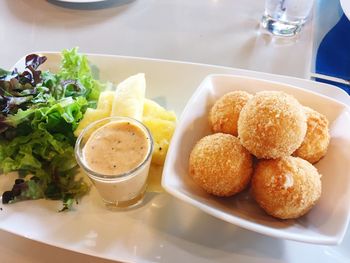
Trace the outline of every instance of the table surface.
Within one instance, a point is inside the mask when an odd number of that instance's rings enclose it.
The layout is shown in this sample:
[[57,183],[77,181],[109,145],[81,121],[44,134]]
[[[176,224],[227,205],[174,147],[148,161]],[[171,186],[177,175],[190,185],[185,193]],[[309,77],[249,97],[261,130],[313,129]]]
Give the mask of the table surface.
[[91,4],[74,4],[51,0],[47,1],[39,0],[6,0],[0,2],[0,41],[2,45],[0,52],[0,67],[6,68],[11,66],[21,57],[25,54],[34,51],[57,51],[70,47],[79,46],[82,52],[158,58],[203,63],[255,70],[291,76],[304,77],[306,72],[310,67],[310,62],[312,46],[312,27],[310,23],[305,27],[299,37],[293,40],[274,39],[259,30],[259,20],[265,7],[262,0],[246,0],[243,5],[241,0],[164,0],[160,1],[150,0],[112,0]]
[[[298,37],[291,39],[280,39],[272,37],[259,28],[259,20],[264,9],[262,0],[238,0],[164,0],[160,1],[150,0],[113,0],[87,4],[75,4],[49,0],[5,0],[0,2],[0,42],[2,43],[0,51],[0,67],[9,68],[23,55],[35,51],[59,51],[65,48],[80,46],[80,52],[156,58],[212,64],[304,78],[307,77],[312,64],[314,40],[314,23],[309,22]],[[53,247],[0,231],[0,248],[1,262],[109,262],[109,261]]]

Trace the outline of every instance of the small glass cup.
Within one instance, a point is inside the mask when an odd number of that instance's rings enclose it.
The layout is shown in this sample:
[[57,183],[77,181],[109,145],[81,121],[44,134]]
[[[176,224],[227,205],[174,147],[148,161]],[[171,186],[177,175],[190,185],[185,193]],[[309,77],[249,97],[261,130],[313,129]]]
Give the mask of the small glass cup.
[[278,36],[293,36],[297,34],[305,23],[311,11],[313,6],[314,0],[265,0],[265,11],[261,23],[262,27],[269,31],[271,33]]
[[[147,127],[140,122],[134,119],[125,117],[108,117],[92,123],[85,128],[79,136],[75,145],[75,155],[79,165],[89,177],[99,193],[106,207],[113,210],[124,209],[134,207],[140,204],[143,200],[147,185],[147,181],[153,149],[153,140],[150,132]],[[144,133],[149,143],[146,156],[143,161],[131,170],[120,174],[102,174],[92,170],[86,162],[84,158],[84,147],[92,134],[99,128],[111,122],[125,122],[130,123],[141,129]]]

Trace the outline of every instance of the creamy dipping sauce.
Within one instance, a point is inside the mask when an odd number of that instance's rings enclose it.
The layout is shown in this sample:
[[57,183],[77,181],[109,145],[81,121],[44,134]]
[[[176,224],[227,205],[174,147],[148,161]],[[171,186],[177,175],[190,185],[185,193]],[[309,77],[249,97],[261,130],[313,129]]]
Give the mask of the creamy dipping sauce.
[[127,173],[140,165],[146,159],[150,146],[150,138],[138,127],[130,122],[124,121],[113,121],[97,129],[89,138],[83,149],[83,158],[87,166],[94,172],[105,175],[115,175]]
[[100,195],[106,207],[112,209],[121,209],[133,207],[141,203],[145,194],[153,147],[153,143],[152,136],[147,128],[141,123],[131,118],[123,117],[109,117],[95,122],[86,128],[78,137],[75,148],[75,155],[78,162],[81,167],[89,177]]

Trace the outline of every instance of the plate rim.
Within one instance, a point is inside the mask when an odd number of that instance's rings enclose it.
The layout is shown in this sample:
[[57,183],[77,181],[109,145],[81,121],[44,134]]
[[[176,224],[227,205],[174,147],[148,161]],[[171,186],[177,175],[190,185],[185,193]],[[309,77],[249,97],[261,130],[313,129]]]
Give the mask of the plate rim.
[[[277,74],[266,72],[250,70],[249,69],[237,68],[226,66],[204,63],[194,62],[181,60],[177,60],[158,58],[149,57],[143,56],[132,56],[116,54],[112,54],[89,52],[82,52],[85,56],[100,57],[106,57],[110,58],[139,60],[156,62],[186,65],[191,65],[195,66],[206,67],[225,70],[238,70],[245,73],[252,74],[261,74],[272,77],[280,77],[298,81],[308,82],[309,84],[314,83],[324,86],[333,88],[346,97],[350,97],[344,90],[334,85],[328,83],[318,82],[314,80],[292,76]],[[44,55],[48,54],[53,55],[59,55],[62,53],[59,51],[47,51],[35,51],[27,53],[15,62],[11,68],[12,69],[28,55],[33,54],[39,54]],[[316,92],[318,94],[325,96],[334,100],[333,98]],[[209,74],[206,76],[213,75],[221,75],[217,73],[215,74]],[[304,90],[313,91],[305,88]],[[350,99],[349,101],[349,108],[350,106]],[[225,73],[222,74],[225,75]]]
[[[238,70],[245,73],[256,74],[263,74],[267,76],[287,78],[291,80],[296,80],[311,83],[316,83],[323,86],[331,87],[339,92],[344,96],[349,97],[349,95],[342,89],[334,85],[326,83],[318,82],[314,80],[292,76],[271,73],[267,72],[257,71],[247,69],[237,68],[226,66],[205,63],[201,63],[181,60],[177,60],[158,58],[149,57],[143,56],[132,56],[116,54],[112,54],[89,52],[82,52],[85,56],[100,57],[106,57],[110,58],[139,60],[156,62],[186,65],[190,65],[197,66],[206,67],[225,70]],[[47,54],[54,55],[59,55],[62,53],[59,51],[47,51],[35,51],[27,53],[15,62],[11,68],[12,70],[15,65],[24,60],[27,55],[34,54],[39,54],[43,55]],[[213,75],[217,75],[215,74],[209,74],[206,76]],[[324,95],[320,93],[316,94]],[[328,98],[334,98],[326,96]],[[225,73],[222,74],[225,75]]]

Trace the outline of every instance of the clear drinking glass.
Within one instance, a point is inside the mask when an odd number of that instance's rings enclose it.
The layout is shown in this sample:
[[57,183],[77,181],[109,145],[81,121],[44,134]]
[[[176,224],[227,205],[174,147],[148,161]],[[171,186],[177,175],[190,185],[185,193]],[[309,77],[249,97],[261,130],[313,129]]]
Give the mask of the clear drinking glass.
[[[75,154],[77,161],[80,166],[89,177],[99,193],[107,208],[112,209],[121,209],[133,207],[141,203],[143,199],[146,190],[148,174],[150,166],[153,149],[153,141],[149,129],[140,122],[134,119],[125,117],[110,117],[94,122],[87,127],[86,127],[77,139],[75,147]],[[139,128],[145,135],[148,141],[148,145],[147,152],[143,160],[128,171],[118,174],[104,174],[91,169],[84,156],[84,148],[92,135],[102,127],[113,122],[125,122],[133,125]]]
[[306,21],[311,11],[313,6],[314,0],[265,0],[265,11],[261,22],[262,26],[270,32],[275,35],[282,36],[293,36],[299,32]]

